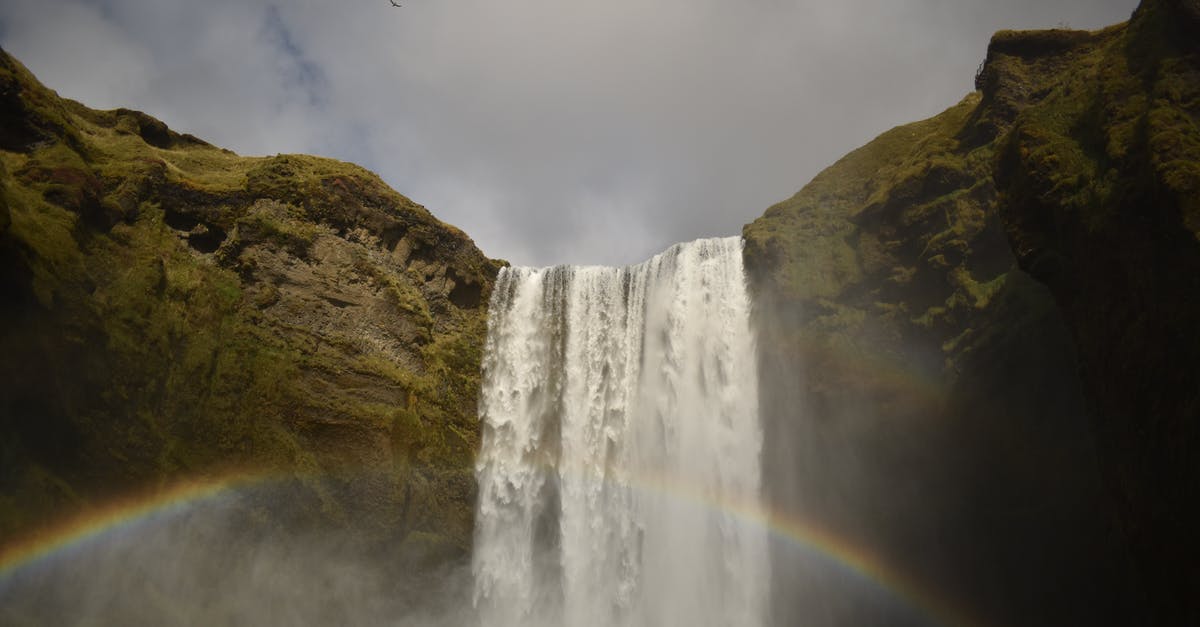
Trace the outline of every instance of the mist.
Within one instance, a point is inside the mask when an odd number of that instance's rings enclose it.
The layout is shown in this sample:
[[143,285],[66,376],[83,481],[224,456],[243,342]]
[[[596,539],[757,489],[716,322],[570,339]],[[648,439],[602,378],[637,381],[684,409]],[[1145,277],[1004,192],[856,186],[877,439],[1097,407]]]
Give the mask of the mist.
[[[1116,552],[1079,389],[1071,380],[1075,357],[1061,319],[1053,309],[1034,307],[1023,341],[976,354],[953,379],[942,376],[939,348],[911,340],[885,353],[870,327],[830,339],[812,327],[813,313],[759,291],[752,317],[758,363],[706,371],[751,377],[728,389],[703,381],[709,350],[650,368],[668,381],[637,392],[616,363],[593,362],[588,387],[570,382],[580,363],[563,361],[542,368],[517,353],[541,345],[545,360],[571,345],[567,337],[610,337],[609,360],[626,352],[606,321],[624,321],[622,314],[593,311],[590,318],[562,319],[571,309],[548,296],[570,285],[565,278],[524,299],[531,310],[501,314],[530,337],[503,331],[488,344],[492,383],[484,383],[484,416],[501,414],[485,438],[474,560],[422,546],[420,531],[380,533],[368,517],[319,522],[287,482],[233,490],[202,500],[163,508],[12,569],[0,579],[0,623],[15,625],[289,625],[304,624],[468,626],[486,624],[625,624],[607,614],[631,563],[653,574],[646,582],[680,581],[681,563],[691,574],[722,571],[719,543],[670,541],[679,532],[703,535],[705,527],[766,539],[761,625],[810,627],[1042,624],[1120,624],[1129,616],[1122,556]],[[678,402],[693,419],[722,398],[738,402],[719,411],[735,425],[761,427],[761,475],[761,496],[751,520],[725,517],[718,509],[661,501],[662,493],[625,500],[630,472],[611,424],[595,442],[596,458],[564,458],[558,471],[540,461],[565,454],[561,438],[572,438],[571,416],[586,410],[611,421],[623,403],[588,405],[625,395],[658,411],[631,411],[630,451],[644,450],[665,433],[652,426]],[[562,574],[572,541],[589,611],[568,622]],[[695,607],[662,585],[646,588],[662,617],[690,616]],[[766,526],[769,520],[798,520],[827,531],[842,549]],[[673,480],[690,485],[714,466],[713,457],[692,451],[686,469]],[[606,293],[629,289],[619,270],[582,269]],[[495,434],[529,420],[530,444],[503,450]],[[1018,271],[1007,288],[1021,298],[1048,299],[1045,289]],[[609,495],[582,515],[566,506],[573,492]],[[528,405],[510,406],[513,380],[529,386]],[[639,304],[597,295],[593,306],[639,309]],[[713,619],[725,606],[718,588],[704,595],[715,604],[700,616]],[[504,588],[523,577],[539,592],[531,598]],[[685,289],[657,306],[681,307],[691,299]],[[1006,366],[1013,354],[1035,355],[1034,366]],[[654,524],[640,517],[663,506],[674,513]],[[710,329],[690,336],[697,347],[722,335]],[[569,520],[604,533],[572,535]],[[667,444],[640,464],[672,458]],[[594,385],[610,386],[604,395],[580,396]],[[545,394],[554,390],[576,389],[571,398]],[[552,377],[549,383],[527,378],[532,371]],[[677,385],[698,386],[678,397],[672,391]],[[660,342],[661,329],[648,335],[647,346]],[[523,269],[524,280],[550,273]],[[598,538],[607,543],[604,551],[588,550]],[[530,476],[543,474],[542,484],[524,485]],[[353,478],[334,490],[355,491]],[[546,276],[573,276],[569,267]]]
[[427,625],[433,627],[461,627],[479,624],[472,610],[469,563],[428,565],[429,557],[403,543],[382,546],[363,542],[364,532],[350,520],[346,524],[315,526],[301,522],[304,513],[289,499],[294,493],[286,483],[230,490],[195,502],[172,505],[92,535],[0,575],[0,623],[7,625],[240,625],[253,626],[316,625]]
[[927,340],[886,338],[878,321],[870,319],[857,329],[822,330],[814,312],[761,291],[755,318],[760,349],[760,399],[765,441],[763,468],[766,508],[834,530],[845,542],[891,569],[891,580],[880,586],[776,537],[772,546],[774,624],[811,626],[976,624],[981,625],[1127,624],[1131,620],[1126,559],[1113,541],[1112,510],[1101,481],[1094,441],[1075,374],[1075,355],[1067,331],[1044,287],[1015,270],[1006,289],[1026,299],[1024,337],[1007,345],[983,347],[956,372],[946,373],[940,345]]

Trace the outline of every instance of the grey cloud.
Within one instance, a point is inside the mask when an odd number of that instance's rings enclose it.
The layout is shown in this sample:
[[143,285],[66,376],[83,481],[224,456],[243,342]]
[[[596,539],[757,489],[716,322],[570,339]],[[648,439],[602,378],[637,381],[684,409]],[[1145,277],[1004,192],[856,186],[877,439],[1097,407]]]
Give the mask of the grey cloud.
[[358,161],[475,238],[486,253],[524,264],[637,262],[681,239],[735,233],[772,203],[788,197],[823,167],[891,126],[935,114],[967,94],[991,32],[1003,28],[1070,26],[1090,29],[1126,19],[1137,0],[1022,0],[1000,3],[983,0],[844,1],[586,0],[411,0],[396,10],[385,1],[344,3],[213,0],[205,3],[111,0],[98,5],[14,0],[0,8],[4,45],[54,88],[92,105],[141,107],[178,128],[247,154],[305,151]]
[[282,84],[287,93],[300,96],[308,101],[310,105],[319,106],[325,99],[326,81],[324,73],[318,65],[308,58],[304,51],[297,45],[277,6],[273,5],[267,7],[262,28],[263,35],[277,51],[277,70],[282,79]]

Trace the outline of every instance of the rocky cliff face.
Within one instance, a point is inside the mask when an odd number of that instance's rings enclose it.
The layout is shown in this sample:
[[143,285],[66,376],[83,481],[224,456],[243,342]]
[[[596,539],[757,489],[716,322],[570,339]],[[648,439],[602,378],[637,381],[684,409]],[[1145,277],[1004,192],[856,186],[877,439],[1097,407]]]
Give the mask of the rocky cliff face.
[[1197,275],[1200,183],[1200,33],[1195,2],[1147,2],[1124,24],[1100,31],[1000,32],[993,38],[974,93],[938,117],[887,132],[834,165],[745,229],[747,262],[759,296],[765,379],[763,391],[771,431],[768,464],[798,472],[797,484],[771,486],[777,505],[833,524],[989,618],[1021,624],[1185,624],[1198,619],[1197,511],[1200,469],[1192,454],[1200,431],[1199,340],[1190,330],[1200,318]]
[[470,543],[474,486],[472,462],[478,439],[475,408],[486,305],[499,264],[484,257],[468,237],[386,186],[377,176],[351,164],[305,156],[245,158],[172,131],[159,121],[135,110],[95,111],[56,96],[9,56],[0,54],[0,348],[0,537],[14,539],[117,494],[166,488],[178,480],[237,475],[270,478],[288,506],[270,513],[321,527],[351,528],[372,547],[405,547],[411,558],[434,562],[466,554]]

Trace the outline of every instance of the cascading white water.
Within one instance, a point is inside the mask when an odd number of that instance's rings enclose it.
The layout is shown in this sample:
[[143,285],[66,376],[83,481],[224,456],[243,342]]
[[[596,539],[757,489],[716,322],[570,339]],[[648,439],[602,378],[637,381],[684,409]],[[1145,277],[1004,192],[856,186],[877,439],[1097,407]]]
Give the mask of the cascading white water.
[[480,408],[484,429],[477,473],[479,492],[474,555],[475,598],[482,624],[492,626],[752,626],[766,623],[769,569],[765,529],[745,514],[758,510],[762,437],[757,404],[757,374],[739,237],[682,243],[642,264],[625,268],[588,267],[504,268],[497,281],[491,305]]

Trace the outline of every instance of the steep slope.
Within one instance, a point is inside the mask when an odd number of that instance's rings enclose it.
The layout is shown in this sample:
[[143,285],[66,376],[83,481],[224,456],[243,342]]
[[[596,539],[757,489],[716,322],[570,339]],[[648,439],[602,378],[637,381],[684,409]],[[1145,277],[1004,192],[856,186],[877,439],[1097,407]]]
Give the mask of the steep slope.
[[974,94],[935,118],[889,131],[820,174],[794,197],[774,207],[744,230],[747,261],[759,298],[769,430],[768,464],[798,472],[798,483],[772,485],[776,505],[837,527],[944,591],[982,618],[1021,624],[1128,624],[1135,612],[1139,620],[1162,625],[1195,622],[1197,615],[1197,521],[1197,384],[1200,287],[1196,278],[1200,145],[1197,117],[1199,11],[1194,2],[1147,2],[1125,24],[1098,31],[1000,32],[993,39]]
[[184,480],[269,483],[281,506],[263,507],[260,515],[330,529],[349,529],[368,546],[390,551],[402,545],[410,558],[433,562],[465,554],[470,544],[474,487],[472,461],[479,437],[475,407],[488,295],[499,264],[484,257],[469,239],[358,166],[304,155],[245,158],[173,131],[145,114],[131,110],[95,111],[56,96],[10,56],[0,53],[0,344],[0,538],[15,543],[116,496],[138,493],[150,498]]

